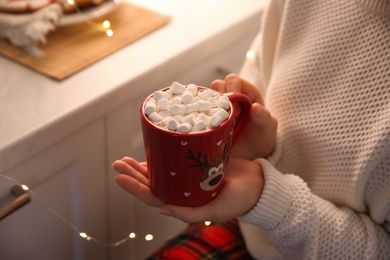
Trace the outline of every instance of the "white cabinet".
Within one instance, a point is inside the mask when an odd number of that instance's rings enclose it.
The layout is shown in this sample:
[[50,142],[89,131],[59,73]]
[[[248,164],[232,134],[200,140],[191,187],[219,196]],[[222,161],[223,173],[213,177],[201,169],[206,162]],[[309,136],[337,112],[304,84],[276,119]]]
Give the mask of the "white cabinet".
[[[79,230],[104,241],[106,240],[106,201],[107,191],[105,185],[106,178],[104,144],[103,120],[99,120],[19,165],[6,172],[2,173],[16,179],[30,187],[33,192],[32,201],[0,221],[0,259],[54,259],[58,260],[81,259],[105,259],[108,252],[107,248],[98,244],[82,239],[72,228],[59,218],[50,212],[49,208],[60,214],[68,221],[75,225]],[[0,207],[7,203],[6,198],[10,199],[8,193],[13,183],[2,178],[0,182]]]

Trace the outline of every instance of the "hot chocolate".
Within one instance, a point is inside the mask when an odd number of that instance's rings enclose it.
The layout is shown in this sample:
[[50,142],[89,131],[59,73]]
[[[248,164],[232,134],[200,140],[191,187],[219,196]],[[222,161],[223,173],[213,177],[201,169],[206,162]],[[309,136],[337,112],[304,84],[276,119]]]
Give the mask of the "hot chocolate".
[[171,86],[163,90],[156,91],[145,104],[144,111],[150,121],[162,128],[172,131],[184,133],[192,133],[210,130],[220,125],[230,117],[230,101],[228,97],[210,89],[198,86],[194,84],[183,85],[174,81]]

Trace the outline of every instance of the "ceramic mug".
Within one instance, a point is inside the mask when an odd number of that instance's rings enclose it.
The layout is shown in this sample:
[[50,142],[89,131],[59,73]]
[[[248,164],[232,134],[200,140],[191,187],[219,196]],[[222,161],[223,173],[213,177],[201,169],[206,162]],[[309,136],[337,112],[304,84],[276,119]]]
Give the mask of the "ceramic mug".
[[[147,101],[153,97],[152,95],[145,99],[140,108],[140,113],[146,158],[151,190],[156,196],[166,203],[192,207],[204,205],[216,197],[223,185],[224,181],[224,171],[229,161],[231,148],[234,146],[249,121],[249,114],[251,102],[246,95],[239,93],[227,93],[230,103],[230,113],[229,118],[218,127],[200,132],[190,133],[182,133],[169,130],[158,126],[148,119],[145,113],[145,106]],[[239,106],[241,111],[237,117],[237,110],[234,104]]]

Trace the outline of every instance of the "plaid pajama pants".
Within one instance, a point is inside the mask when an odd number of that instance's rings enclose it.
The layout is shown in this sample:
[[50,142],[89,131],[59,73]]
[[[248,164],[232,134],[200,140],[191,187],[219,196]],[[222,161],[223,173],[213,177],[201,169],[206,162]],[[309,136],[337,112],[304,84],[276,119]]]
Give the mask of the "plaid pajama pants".
[[176,237],[167,242],[164,246],[153,253],[147,260],[172,260],[213,260],[218,259],[225,260],[232,260],[236,259],[243,260],[251,260],[253,259],[248,252],[239,228],[238,221],[235,219],[226,223],[220,224],[212,224],[207,226],[203,223],[192,224],[185,230]]

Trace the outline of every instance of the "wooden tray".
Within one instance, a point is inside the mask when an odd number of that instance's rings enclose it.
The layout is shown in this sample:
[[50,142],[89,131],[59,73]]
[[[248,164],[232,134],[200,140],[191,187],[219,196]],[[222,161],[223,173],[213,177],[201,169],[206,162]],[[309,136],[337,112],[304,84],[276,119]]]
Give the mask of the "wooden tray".
[[[61,27],[50,33],[47,37],[47,44],[37,46],[47,54],[41,58],[34,58],[27,55],[24,51],[4,40],[0,40],[0,54],[27,66],[36,71],[58,80],[64,79],[112,53],[163,26],[169,22],[170,17],[126,3],[121,3],[112,11],[101,17],[94,20],[66,27]],[[103,20],[109,20],[114,34],[110,37],[107,36],[102,26]]]

